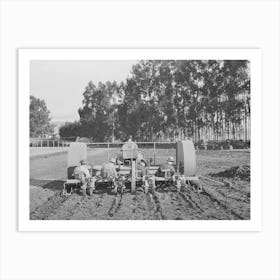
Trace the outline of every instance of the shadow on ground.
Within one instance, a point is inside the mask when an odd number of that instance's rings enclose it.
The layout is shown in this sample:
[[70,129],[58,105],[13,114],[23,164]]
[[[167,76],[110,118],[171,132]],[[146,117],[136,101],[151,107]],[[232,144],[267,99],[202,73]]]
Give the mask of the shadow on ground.
[[30,186],[42,187],[43,188],[49,189],[53,191],[61,190],[63,189],[63,185],[65,181],[61,180],[44,180],[32,179],[31,177],[30,182]]

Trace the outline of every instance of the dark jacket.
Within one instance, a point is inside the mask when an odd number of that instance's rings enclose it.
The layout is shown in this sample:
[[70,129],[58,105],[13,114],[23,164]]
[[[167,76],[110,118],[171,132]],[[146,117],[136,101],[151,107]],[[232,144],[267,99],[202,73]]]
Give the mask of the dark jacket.
[[161,164],[156,172],[155,176],[156,175],[158,177],[164,177],[164,172],[161,170],[169,170],[171,175],[174,175],[175,171],[175,170],[174,166],[168,163],[165,163]]

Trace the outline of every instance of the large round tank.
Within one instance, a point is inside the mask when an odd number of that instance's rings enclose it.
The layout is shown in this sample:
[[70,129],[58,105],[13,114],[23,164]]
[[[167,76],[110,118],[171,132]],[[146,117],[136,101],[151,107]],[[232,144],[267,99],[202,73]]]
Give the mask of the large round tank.
[[72,142],[69,147],[68,153],[67,172],[67,178],[69,179],[73,179],[73,175],[72,175],[75,168],[76,167],[80,165],[80,161],[83,160],[87,161],[87,147],[86,143],[76,142]]
[[196,157],[195,148],[193,142],[190,140],[183,140],[185,141],[181,141],[177,142],[176,152],[177,166],[177,170],[182,174],[189,177],[196,176]]

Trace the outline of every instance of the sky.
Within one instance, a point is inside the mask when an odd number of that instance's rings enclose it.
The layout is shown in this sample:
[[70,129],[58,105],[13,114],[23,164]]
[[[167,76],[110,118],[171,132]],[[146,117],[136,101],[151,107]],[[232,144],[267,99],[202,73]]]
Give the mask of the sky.
[[30,62],[30,94],[38,98],[45,100],[47,106],[51,113],[52,122],[61,122],[79,120],[78,110],[82,105],[83,93],[89,81],[92,81],[96,86],[99,82],[114,81],[114,80],[118,82],[123,81],[129,76],[132,65],[137,63],[137,61],[125,60],[117,60],[111,61],[107,60],[89,61],[51,61],[35,60]]

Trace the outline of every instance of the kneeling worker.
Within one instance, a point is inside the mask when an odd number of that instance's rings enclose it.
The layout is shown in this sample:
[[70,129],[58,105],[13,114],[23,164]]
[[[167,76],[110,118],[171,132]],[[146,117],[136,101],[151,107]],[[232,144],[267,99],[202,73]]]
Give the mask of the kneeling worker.
[[76,179],[80,180],[82,184],[81,188],[84,190],[86,189],[88,183],[91,176],[87,165],[85,160],[81,160],[80,162],[80,166],[77,166],[74,170],[73,174],[75,178]]
[[140,175],[142,177],[146,175],[148,175],[148,170],[147,165],[144,159],[142,159],[138,162],[137,163],[137,167],[138,175]]
[[175,172],[174,163],[175,162],[173,158],[174,157],[168,157],[167,162],[160,165],[158,169],[155,174],[155,176],[160,177],[164,177],[165,175],[166,174],[162,171],[166,170],[169,171],[171,176],[173,176]]
[[111,158],[109,162],[104,164],[103,165],[101,169],[101,176],[103,179],[112,180],[112,182],[115,178],[119,177],[118,176],[115,165],[116,164],[116,160],[115,158]]

